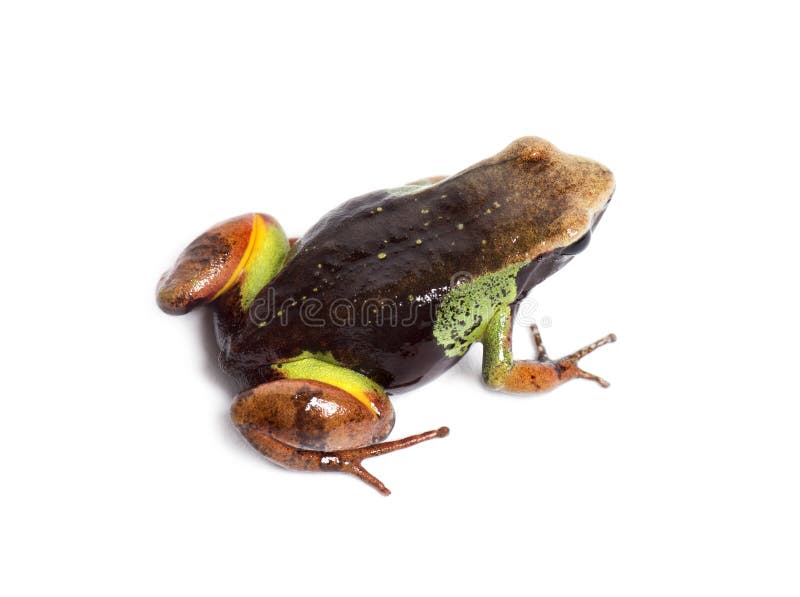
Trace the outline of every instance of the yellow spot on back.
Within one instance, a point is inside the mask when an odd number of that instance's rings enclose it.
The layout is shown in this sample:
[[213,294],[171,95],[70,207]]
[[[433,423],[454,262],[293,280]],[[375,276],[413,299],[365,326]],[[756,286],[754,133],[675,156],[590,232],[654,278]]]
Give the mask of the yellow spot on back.
[[381,259],[385,259],[387,256],[387,254],[383,252],[379,253],[378,252],[377,258],[383,260]]
[[460,223],[455,227],[459,230],[463,230],[464,228],[464,224],[462,223]]
[[381,207],[377,207],[376,210],[378,212],[382,212],[383,210],[383,208]]

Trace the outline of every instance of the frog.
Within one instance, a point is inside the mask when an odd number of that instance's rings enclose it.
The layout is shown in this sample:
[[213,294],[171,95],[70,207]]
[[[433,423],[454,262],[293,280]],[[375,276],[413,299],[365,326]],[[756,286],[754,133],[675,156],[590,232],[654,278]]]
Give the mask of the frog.
[[536,351],[534,359],[515,359],[512,348],[512,330],[521,302],[535,286],[556,272],[587,246],[616,189],[612,172],[599,162],[562,151],[540,137],[522,137],[495,155],[450,176],[435,176],[351,198],[326,214],[302,236],[289,238],[275,218],[262,212],[248,213],[214,225],[190,243],[157,283],[157,304],[167,314],[180,315],[204,306],[211,309],[220,366],[234,381],[238,391],[229,410],[234,425],[251,446],[276,465],[292,470],[347,473],[387,496],[391,491],[364,467],[363,460],[449,435],[448,426],[394,440],[387,440],[396,420],[390,397],[429,382],[456,364],[475,343],[483,346],[481,376],[486,388],[525,396],[548,391],[572,379],[587,379],[607,388],[609,382],[579,367],[579,359],[617,338],[612,333],[562,358],[550,359],[536,324],[529,328]]

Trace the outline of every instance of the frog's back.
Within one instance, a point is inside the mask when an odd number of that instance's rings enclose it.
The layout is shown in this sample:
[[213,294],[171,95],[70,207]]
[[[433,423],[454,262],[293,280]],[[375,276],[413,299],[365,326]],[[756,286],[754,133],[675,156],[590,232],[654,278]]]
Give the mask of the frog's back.
[[[456,282],[505,271],[510,265],[529,264],[538,255],[549,252],[545,242],[555,238],[553,227],[561,231],[562,197],[570,196],[570,179],[560,175],[558,163],[519,158],[519,148],[509,150],[438,183],[375,192],[347,201],[321,219],[293,248],[282,270],[260,293],[250,310],[250,317],[231,328],[222,360],[228,370],[238,369],[251,385],[269,376],[269,363],[296,358],[304,353],[313,353],[365,374],[387,388],[403,387],[432,377],[456,362],[459,357],[435,329],[437,310]],[[516,296],[503,296],[504,303],[519,299],[536,282],[550,273],[549,265],[533,277],[526,267],[515,270],[517,278],[511,286]],[[491,317],[491,305],[485,305],[476,321]]]

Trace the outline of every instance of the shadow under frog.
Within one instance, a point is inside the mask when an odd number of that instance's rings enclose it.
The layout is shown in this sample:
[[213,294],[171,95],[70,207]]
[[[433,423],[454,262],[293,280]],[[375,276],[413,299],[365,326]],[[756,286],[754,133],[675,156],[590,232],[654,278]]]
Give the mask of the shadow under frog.
[[517,140],[498,154],[450,177],[427,178],[401,187],[377,191],[349,200],[327,214],[300,239],[289,239],[273,217],[259,213],[243,215],[215,225],[192,242],[158,283],[157,302],[166,313],[181,314],[207,304],[213,317],[214,343],[222,369],[235,382],[238,392],[230,412],[235,425],[248,442],[274,462],[288,469],[345,472],[358,477],[386,495],[390,491],[363,467],[362,460],[447,435],[446,427],[386,442],[395,420],[389,394],[420,386],[455,364],[476,341],[483,344],[482,378],[489,388],[520,393],[547,391],[574,377],[609,384],[577,366],[580,358],[616,338],[611,334],[566,357],[550,360],[535,326],[531,333],[537,348],[536,360],[514,360],[510,332],[517,308],[530,289],[566,264],[586,246],[614,191],[613,174],[598,162],[561,152],[543,139],[528,137]]

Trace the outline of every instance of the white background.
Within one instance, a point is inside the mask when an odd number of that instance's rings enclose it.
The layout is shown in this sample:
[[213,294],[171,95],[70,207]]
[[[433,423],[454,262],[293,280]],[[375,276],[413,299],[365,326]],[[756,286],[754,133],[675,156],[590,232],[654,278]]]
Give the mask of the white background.
[[[355,3],[159,2],[4,2],[0,13],[0,187],[4,265],[2,411],[0,415],[0,591],[5,595],[327,595],[467,593],[561,595],[798,595],[800,531],[797,274],[798,164],[797,21],[780,2],[558,3]],[[479,384],[480,346],[440,380],[396,398],[396,437],[447,424],[452,436],[367,462],[395,493],[386,499],[350,477],[286,472],[265,461],[238,436],[227,417],[233,390],[217,371],[205,313],[170,319],[155,308],[153,291],[159,275],[194,236],[221,219],[256,209],[274,215],[290,234],[300,234],[338,202],[370,190],[461,169],[528,133],[546,137],[564,150],[597,158],[616,172],[617,193],[587,252],[533,292],[536,318],[551,318],[543,336],[554,357],[612,331],[620,340],[586,359],[584,367],[612,381],[609,390],[578,380],[541,397],[518,398],[491,393]],[[517,355],[532,354],[524,329],[516,328]]]

